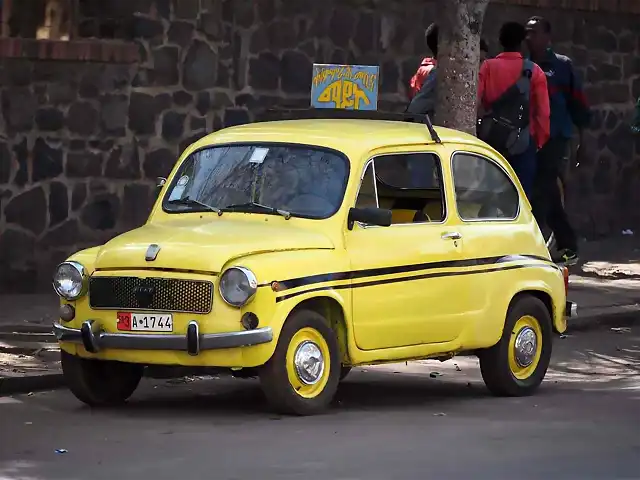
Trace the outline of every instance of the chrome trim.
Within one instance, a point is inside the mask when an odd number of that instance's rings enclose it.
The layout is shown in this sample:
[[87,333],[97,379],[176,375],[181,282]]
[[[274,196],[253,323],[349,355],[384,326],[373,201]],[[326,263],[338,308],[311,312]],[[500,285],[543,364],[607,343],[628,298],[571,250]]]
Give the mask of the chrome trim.
[[[458,218],[464,223],[489,222],[498,222],[502,223],[511,222],[515,222],[520,219],[521,211],[522,197],[521,193],[517,187],[508,171],[504,167],[494,160],[487,156],[476,152],[460,150],[455,150],[451,155],[449,161],[449,165],[453,190],[455,208]],[[460,215],[457,203],[457,195],[455,185],[455,179],[453,165],[453,160],[456,154],[464,154],[479,157],[495,165],[507,176],[518,195],[518,209],[514,218],[490,218],[468,219],[463,219]]]
[[88,290],[89,275],[85,268],[81,263],[74,261],[66,261],[61,263],[56,267],[55,272],[63,265],[69,265],[76,269],[81,275],[82,279],[82,287],[80,292],[77,296],[71,297],[67,297],[59,293],[55,285],[54,279],[52,279],[52,284],[54,291],[59,297],[63,298],[68,301],[74,301],[78,299],[87,294]]
[[[445,182],[444,162],[439,154],[432,150],[424,151],[414,150],[397,152],[395,154],[432,154],[436,156],[439,163],[440,179],[440,192],[444,201],[444,205],[445,214],[443,218],[440,222],[414,222],[408,223],[392,224],[388,227],[382,227],[375,225],[367,225],[360,222],[355,222],[360,227],[364,229],[373,228],[380,228],[403,227],[415,225],[444,225],[449,219],[450,212]],[[353,205],[354,209],[362,186],[363,180],[369,165],[373,163],[374,185],[374,190],[376,198],[376,202],[377,208],[380,208],[378,195],[375,168],[375,159],[381,157],[395,155],[392,153],[383,153],[372,156],[367,162],[360,177],[359,185]]]
[[462,236],[459,232],[449,232],[442,234],[441,237],[444,240],[459,240],[463,237]]
[[150,244],[147,250],[145,255],[145,259],[147,262],[151,262],[156,260],[161,248],[159,245],[155,244]]
[[[200,339],[199,326],[196,321],[190,321],[187,327],[187,348],[189,355],[194,356],[199,355],[201,349],[200,346]],[[194,349],[190,348],[190,344],[193,340],[194,346],[193,344]],[[190,338],[192,335],[193,339]]]
[[[108,349],[139,350],[166,350],[187,352],[187,336],[174,334],[116,333],[111,333],[103,331],[95,320],[88,320],[83,323],[84,331],[90,332],[84,335],[92,342],[97,351]],[[273,340],[273,333],[270,326],[254,330],[214,334],[198,334],[200,351],[244,347],[268,343]],[[66,342],[84,345],[82,329],[74,329],[65,327],[58,323],[54,323],[53,330],[55,335],[59,342]]]
[[294,356],[294,364],[296,371],[296,375],[301,382],[306,385],[314,385],[320,381],[325,370],[325,360],[319,346],[315,343],[310,341],[305,341],[297,347]]
[[[224,301],[229,305],[233,307],[238,308],[242,307],[250,303],[256,295],[258,286],[259,286],[257,278],[253,272],[247,268],[240,266],[233,266],[224,271],[220,276],[218,283],[218,289],[221,296]],[[231,270],[238,270],[242,272],[246,277],[249,284],[253,289],[253,293],[248,297],[246,301],[241,304],[235,304],[230,302],[226,299],[224,294],[222,290],[222,281],[224,276]]]
[[525,327],[517,334],[514,345],[515,360],[520,367],[524,368],[528,367],[533,363],[537,349],[538,341],[536,333],[531,327]]
[[574,318],[578,316],[578,307],[577,303],[569,301],[566,302],[565,311],[565,316],[567,316],[571,318]]

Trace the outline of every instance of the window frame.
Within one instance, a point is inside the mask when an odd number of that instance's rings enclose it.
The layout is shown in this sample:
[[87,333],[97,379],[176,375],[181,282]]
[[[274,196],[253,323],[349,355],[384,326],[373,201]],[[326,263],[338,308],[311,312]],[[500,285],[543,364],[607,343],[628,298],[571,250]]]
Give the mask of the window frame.
[[402,154],[406,155],[431,154],[437,158],[436,165],[439,170],[440,176],[440,191],[442,198],[444,210],[444,215],[442,220],[438,222],[431,221],[425,222],[417,222],[392,224],[388,227],[381,227],[377,225],[370,225],[359,222],[354,222],[364,229],[371,228],[387,228],[408,226],[429,225],[444,225],[449,219],[450,211],[448,204],[444,174],[444,164],[440,155],[433,150],[427,151],[419,151],[412,150],[408,151],[389,152],[373,155],[367,160],[361,173],[357,191],[353,203],[353,208],[355,208],[363,182],[365,176],[369,165],[373,165],[374,183],[374,188],[377,208],[380,208],[377,184],[377,177],[375,171],[375,160],[380,157]]
[[320,221],[327,220],[337,215],[343,207],[345,203],[349,180],[351,173],[351,162],[348,156],[344,152],[328,147],[313,144],[286,142],[268,141],[262,142],[253,140],[246,142],[240,141],[208,144],[195,149],[185,156],[180,155],[172,168],[172,173],[173,177],[171,181],[166,183],[166,191],[163,187],[162,199],[160,205],[164,213],[169,215],[192,214],[201,214],[210,212],[201,210],[183,211],[167,210],[165,205],[169,198],[170,193],[177,184],[180,178],[179,172],[187,160],[192,156],[204,150],[215,148],[236,147],[262,147],[266,146],[279,147],[308,148],[332,154],[338,157],[345,163],[346,169],[341,192],[342,200],[330,216],[319,217],[295,214],[292,213],[292,218],[307,220]]
[[[455,150],[451,155],[450,160],[450,164],[452,187],[454,198],[456,213],[460,221],[464,223],[493,222],[507,223],[508,222],[516,222],[520,219],[522,199],[520,191],[507,170],[501,165],[493,159],[480,153],[463,150]],[[512,218],[488,218],[466,219],[461,217],[458,206],[458,200],[456,186],[456,180],[455,171],[453,163],[455,156],[459,154],[462,154],[480,158],[492,164],[502,171],[516,192],[518,201],[516,215]]]

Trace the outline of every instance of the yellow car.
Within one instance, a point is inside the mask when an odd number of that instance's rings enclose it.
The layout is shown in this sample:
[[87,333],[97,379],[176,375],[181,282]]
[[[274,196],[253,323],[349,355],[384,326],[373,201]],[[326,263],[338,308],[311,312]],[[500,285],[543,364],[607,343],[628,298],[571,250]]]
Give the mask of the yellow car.
[[319,412],[329,405],[339,384],[351,367],[419,359],[447,359],[457,355],[478,355],[485,384],[494,395],[530,395],[542,382],[550,361],[553,335],[566,330],[566,318],[578,310],[566,300],[567,271],[553,263],[514,170],[498,153],[475,137],[403,116],[388,120],[371,118],[315,118],[257,123],[220,130],[188,147],[167,179],[146,224],[99,246],[76,253],[55,270],[53,285],[61,298],[60,321],[53,326],[62,350],[62,364],[67,383],[77,398],[93,406],[125,402],[138,386],[145,365],[221,367],[259,377],[268,400],[279,412],[305,415]]

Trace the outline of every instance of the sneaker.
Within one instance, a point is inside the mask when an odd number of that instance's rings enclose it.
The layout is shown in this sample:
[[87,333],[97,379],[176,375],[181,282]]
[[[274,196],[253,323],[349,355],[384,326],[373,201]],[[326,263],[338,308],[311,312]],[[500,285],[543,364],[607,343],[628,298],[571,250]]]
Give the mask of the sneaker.
[[562,249],[556,254],[552,257],[554,262],[560,264],[567,266],[571,266],[575,265],[578,261],[578,255],[575,251],[568,249]]

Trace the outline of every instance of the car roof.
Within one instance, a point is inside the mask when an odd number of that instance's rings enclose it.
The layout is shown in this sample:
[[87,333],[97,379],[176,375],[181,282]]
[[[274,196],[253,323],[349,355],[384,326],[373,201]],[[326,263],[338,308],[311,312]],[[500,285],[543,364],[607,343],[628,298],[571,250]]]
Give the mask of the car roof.
[[[348,154],[364,153],[379,148],[397,145],[435,144],[425,124],[396,121],[360,119],[305,119],[303,120],[292,120],[261,122],[226,128],[206,136],[193,145],[194,149],[198,149],[219,144],[257,142],[269,142],[313,145],[338,150]],[[474,136],[455,130],[442,127],[434,127],[442,143],[452,143],[472,145],[485,145]]]

